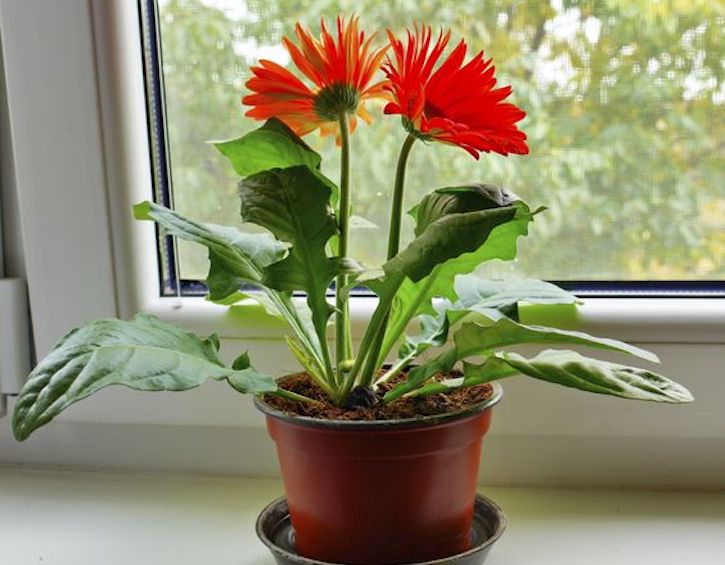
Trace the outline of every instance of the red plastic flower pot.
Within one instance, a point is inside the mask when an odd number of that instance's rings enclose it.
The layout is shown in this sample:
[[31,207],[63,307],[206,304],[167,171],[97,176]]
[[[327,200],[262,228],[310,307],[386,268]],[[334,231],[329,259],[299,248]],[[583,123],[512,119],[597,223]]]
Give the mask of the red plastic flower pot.
[[256,404],[266,414],[268,431],[276,443],[298,552],[305,557],[327,562],[363,565],[412,563],[451,556],[469,549],[471,528],[482,440],[490,425],[491,409],[502,397],[501,386],[493,382],[493,393],[490,399],[459,412],[416,419],[381,421],[333,421],[290,415],[277,410],[258,399]]

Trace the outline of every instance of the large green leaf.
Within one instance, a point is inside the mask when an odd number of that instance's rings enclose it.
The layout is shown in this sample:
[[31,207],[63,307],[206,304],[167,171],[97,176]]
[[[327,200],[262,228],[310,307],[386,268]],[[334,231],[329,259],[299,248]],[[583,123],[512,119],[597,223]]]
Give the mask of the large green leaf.
[[[407,380],[391,391],[390,397],[396,397],[413,390],[438,373],[446,374],[452,370],[457,362],[478,355],[488,355],[498,349],[510,346],[530,343],[579,345],[631,354],[652,362],[658,362],[657,356],[650,352],[617,340],[592,336],[585,333],[531,325],[525,325],[503,316],[488,326],[475,322],[464,323],[454,334],[454,344],[439,355],[412,370]],[[443,345],[445,341],[435,332],[446,332],[452,323],[449,318],[444,324],[439,316],[434,319],[438,326],[430,327],[415,338],[407,338],[400,352],[400,358],[409,363],[418,355],[431,346]],[[464,379],[458,382],[455,386],[470,386],[484,382],[491,378],[499,378],[513,373],[501,372],[500,364],[493,369],[496,363],[490,358],[482,365],[464,363]],[[485,314],[500,313],[496,310],[491,309]],[[456,310],[457,315],[463,314],[463,310]],[[438,339],[434,343],[432,337]],[[418,345],[414,349],[411,344]]]
[[[436,315],[431,301],[437,296],[453,302],[458,300],[454,283],[459,275],[470,273],[484,262],[494,259],[512,259],[516,256],[517,237],[528,234],[528,224],[533,220],[533,215],[525,203],[518,201],[506,208],[515,208],[515,213],[510,220],[493,228],[489,235],[475,251],[457,256],[436,266],[429,275],[416,282],[407,277],[395,280],[388,275],[380,280],[368,285],[379,296],[392,290],[396,293],[393,299],[386,338],[387,350],[398,340],[410,320],[415,316],[422,313]],[[461,216],[454,213],[451,218]],[[396,285],[390,284],[391,279]]]
[[533,279],[488,280],[476,274],[455,276],[454,287],[457,300],[448,310],[455,311],[474,312],[485,314],[494,309],[509,317],[518,320],[518,303],[545,304],[573,304],[577,302],[577,298],[572,294],[553,284]]
[[[434,381],[415,389],[416,396],[422,396],[446,392],[452,389],[462,387],[468,387],[490,382],[518,374],[517,370],[513,368],[504,361],[496,357],[491,357],[481,364],[474,364],[464,363],[463,376],[450,378],[445,378],[439,381]],[[451,370],[446,364],[445,357],[441,363],[441,372],[447,372]]]
[[[417,285],[417,291],[426,286],[428,296],[440,296],[454,301],[454,280],[458,275],[470,273],[483,263],[494,259],[511,260],[515,258],[517,250],[517,238],[528,234],[528,225],[541,208],[531,213],[529,206],[512,193],[496,186],[484,184],[474,184],[463,186],[438,189],[424,197],[420,204],[408,212],[416,221],[415,232],[418,237],[422,236],[438,222],[447,218],[450,223],[463,215],[478,212],[493,219],[503,220],[492,225],[490,230],[475,235],[472,240],[461,242],[461,253],[454,254],[437,264],[431,273],[432,281],[424,279],[419,281],[409,276],[411,282]],[[449,237],[455,238],[456,230],[454,226]],[[505,211],[502,216],[494,213],[497,211]]]
[[488,358],[481,364],[464,363],[463,377],[422,384],[438,373],[448,374],[453,368],[457,357],[455,349],[450,349],[432,361],[412,371],[408,382],[403,383],[387,393],[384,400],[390,402],[407,393],[422,395],[433,394],[463,386],[471,386],[519,374],[585,391],[630,399],[674,403],[691,402],[693,398],[690,392],[682,385],[666,377],[648,370],[590,358],[569,350],[545,350],[533,358],[528,359],[514,352],[500,352]]
[[282,169],[300,165],[308,167],[313,175],[317,177],[319,181],[330,188],[332,204],[336,203],[339,191],[338,187],[320,171],[321,157],[287,126],[277,118],[272,118],[259,128],[237,139],[213,143],[216,147],[230,162],[237,173],[242,177],[246,177],[265,171],[278,168]]
[[271,231],[278,239],[291,244],[290,252],[286,258],[265,270],[264,283],[272,288],[284,291],[305,291],[317,334],[323,337],[327,321],[333,310],[326,300],[327,290],[332,280],[340,273],[354,273],[359,270],[355,264],[345,258],[326,256],[325,247],[329,239],[337,233],[337,224],[329,205],[330,188],[324,183],[306,166],[297,166],[289,168],[264,171],[248,177],[240,182],[241,214],[244,220],[261,226]]
[[[454,304],[444,301],[437,306],[438,316],[423,315],[429,322],[417,337],[406,337],[399,353],[400,359],[396,366],[404,362],[408,363],[428,348],[445,344],[447,333],[454,324],[463,324],[454,332],[454,346],[411,371],[406,382],[400,384],[388,394],[388,399],[397,397],[413,390],[438,373],[446,374],[452,370],[457,362],[476,355],[487,355],[497,349],[514,345],[530,343],[562,343],[586,346],[631,354],[656,363],[658,358],[648,351],[613,339],[590,336],[586,333],[517,323],[517,304],[523,301],[534,303],[570,303],[576,300],[574,296],[551,284],[530,280],[508,281],[491,281],[470,275],[456,278],[456,287],[461,294],[461,299]],[[482,378],[502,376],[498,368],[492,372],[493,360],[482,365],[466,365],[465,379],[459,381],[456,386],[469,386],[483,382]],[[430,391],[445,389],[445,385],[427,386]],[[462,323],[473,318],[478,321]]]
[[203,245],[209,249],[210,269],[206,282],[210,293],[210,299],[217,301],[223,300],[240,289],[245,284],[261,285],[263,281],[267,267],[282,260],[288,253],[289,244],[277,240],[268,234],[260,233],[244,233],[229,227],[199,223],[163,206],[146,201],[133,206],[136,219],[154,221],[164,228],[168,234]]
[[513,206],[506,207],[446,215],[430,223],[421,234],[417,237],[403,250],[384,264],[383,268],[386,273],[403,273],[414,282],[420,281],[438,266],[461,255],[478,250],[488,238],[494,228],[512,220],[518,210]]
[[[323,354],[320,340],[311,320],[311,314],[306,305],[295,303],[290,292],[281,292],[271,288],[265,283],[268,268],[287,256],[290,244],[282,242],[265,233],[243,233],[233,228],[199,223],[185,217],[175,211],[151,202],[141,202],[133,208],[137,219],[155,221],[171,235],[206,246],[209,252],[210,266],[206,281],[209,291],[208,298],[217,303],[228,305],[245,298],[250,298],[260,303],[269,313],[283,318],[312,357],[322,366]],[[250,285],[258,288],[263,292],[241,292],[240,288]]]
[[454,341],[458,359],[464,359],[471,356],[484,354],[503,347],[531,343],[547,344],[562,343],[573,345],[579,345],[625,353],[653,362],[659,362],[656,355],[640,348],[614,339],[597,337],[582,332],[532,325],[522,324],[508,318],[504,317],[489,325],[482,325],[476,322],[465,323],[454,333]]
[[[456,296],[454,281],[458,275],[471,273],[484,263],[493,260],[514,260],[517,253],[517,241],[519,237],[528,235],[529,224],[533,221],[534,216],[543,209],[539,208],[532,213],[530,209],[522,200],[510,205],[516,209],[516,213],[510,220],[495,227],[483,243],[475,250],[458,256],[449,260],[435,268],[431,275],[434,279],[427,292],[430,297],[437,296],[455,300]],[[426,280],[418,281],[419,288],[424,287]]]
[[132,321],[110,320],[99,320],[75,329],[65,336],[33,370],[18,397],[13,416],[13,429],[17,440],[24,440],[36,429],[50,421],[68,406],[109,385],[123,385],[137,390],[158,391],[181,391],[197,387],[208,378],[221,380],[226,379],[238,390],[249,393],[258,393],[276,390],[277,386],[273,379],[256,371],[248,364],[243,370],[235,370],[224,366],[217,354],[219,343],[215,336],[203,340],[175,326],[163,322],[151,316],[139,314]]
[[496,186],[484,184],[475,184],[473,185],[441,188],[425,196],[419,204],[408,212],[416,220],[415,235],[420,236],[428,226],[440,218],[447,215],[509,206],[518,199],[514,194]]
[[[494,320],[507,316],[518,320],[518,310],[517,305],[521,302],[544,304],[569,304],[577,301],[575,296],[552,284],[534,280],[491,281],[476,275],[462,275],[455,278],[454,284],[459,298],[454,304],[445,299],[435,306],[435,315],[421,314],[419,317],[426,322],[421,325],[421,332],[415,337],[406,336],[399,352],[399,359],[410,362],[430,347],[444,344],[450,327],[476,316]],[[391,325],[383,346],[383,352],[389,351],[393,345],[392,340],[405,329],[399,326],[409,319],[407,314],[401,313],[399,309],[404,306],[415,308],[415,296],[406,295],[412,291],[412,286],[403,284],[397,293],[393,305],[391,317],[396,325]]]
[[521,373],[531,377],[594,393],[611,395],[629,399],[676,403],[691,402],[693,398],[690,392],[683,386],[661,375],[647,370],[589,358],[572,351],[545,350],[531,360],[515,353],[501,353],[496,356]]
[[239,176],[244,177],[275,168],[284,168],[300,165],[305,165],[312,169],[320,169],[321,157],[287,126],[278,119],[272,118],[259,128],[237,139],[214,142],[215,147],[228,159]]
[[458,275],[472,272],[483,262],[493,259],[512,259],[516,256],[517,237],[528,234],[528,225],[538,211],[532,213],[527,205],[510,194],[490,186],[474,185],[439,190],[426,197],[421,205],[410,211],[417,223],[416,230],[420,234],[408,247],[384,265],[385,277],[367,284],[382,300],[392,304],[379,358],[383,360],[399,340],[410,320],[416,315],[425,314],[437,315],[431,303],[436,296],[455,301],[454,279]]

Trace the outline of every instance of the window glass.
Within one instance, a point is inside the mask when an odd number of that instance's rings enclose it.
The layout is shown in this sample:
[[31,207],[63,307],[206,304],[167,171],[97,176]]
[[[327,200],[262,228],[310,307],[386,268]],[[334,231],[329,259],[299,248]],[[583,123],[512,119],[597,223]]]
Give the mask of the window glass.
[[[390,29],[397,32],[417,21],[453,29],[453,38],[466,37],[472,50],[482,50],[494,58],[500,83],[513,85],[512,101],[529,113],[520,126],[529,136],[530,156],[483,155],[477,162],[459,148],[419,144],[413,149],[405,204],[410,208],[431,189],[474,181],[503,185],[533,204],[550,208],[536,218],[530,237],[520,243],[519,261],[489,267],[494,276],[531,276],[560,281],[721,281],[725,279],[725,182],[722,141],[725,137],[723,70],[725,18],[717,1],[626,0],[581,2],[562,0],[428,0],[379,2],[375,0],[297,2],[293,0],[159,0],[159,19],[170,162],[175,208],[200,221],[239,225],[235,175],[223,158],[204,141],[239,136],[260,124],[244,117],[241,102],[250,66],[263,57],[288,66],[291,60],[281,45],[283,35],[292,35],[297,20],[319,31],[319,17],[358,13],[366,31]],[[355,213],[383,228],[353,232],[352,254],[372,267],[383,260],[394,167],[404,134],[398,118],[384,117],[378,106],[373,126],[361,125],[353,137],[353,201]],[[204,279],[207,267],[205,249],[180,242],[179,267],[183,279]],[[313,133],[304,139],[323,154],[324,170],[335,180],[340,157],[333,141]]]

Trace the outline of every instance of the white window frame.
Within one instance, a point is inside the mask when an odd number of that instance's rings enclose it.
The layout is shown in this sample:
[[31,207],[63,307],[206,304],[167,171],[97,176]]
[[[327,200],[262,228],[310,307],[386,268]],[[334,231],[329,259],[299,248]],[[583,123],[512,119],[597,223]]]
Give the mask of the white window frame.
[[[158,259],[154,225],[132,220],[131,205],[153,196],[137,3],[129,0],[107,2],[99,1],[25,2],[18,0],[0,0],[0,34],[3,41],[15,171],[36,351],[40,357],[70,328],[97,317],[128,317],[142,310],[202,334],[218,333],[226,343],[242,348],[251,339],[264,350],[262,364],[273,367],[284,354],[283,327],[261,321],[252,305],[242,305],[234,312],[200,298],[159,296]],[[720,374],[725,330],[725,298],[587,298],[579,313],[579,329],[650,345],[674,359],[704,358],[698,369],[706,396],[722,394],[723,384],[711,376]],[[174,402],[174,412],[157,402],[153,415],[139,415],[121,401],[136,393],[116,388],[71,409],[61,419],[72,422],[129,424],[134,423],[261,427],[261,418],[253,412],[240,418],[232,401],[220,409],[220,391],[203,400]],[[548,395],[549,413],[572,414],[580,445],[584,436],[614,437],[626,431],[589,425],[585,408],[572,408],[569,392]],[[686,436],[725,439],[725,416],[703,404],[698,417],[687,428]],[[529,433],[560,438],[565,434],[560,422],[521,425],[503,417],[500,432],[522,437]],[[375,304],[375,298],[355,297],[351,305],[354,333],[359,337]],[[528,396],[518,383],[510,387],[519,404],[516,411],[534,415],[540,411],[538,384]],[[82,444],[57,457],[99,464]],[[629,425],[638,426],[652,410],[621,408]],[[662,430],[645,429],[642,441],[664,436]],[[597,399],[581,401],[577,406],[599,406]],[[553,450],[566,455],[567,446],[559,442]],[[115,457],[123,461],[123,444]],[[682,371],[691,365],[682,361]]]
[[116,313],[113,269],[105,192],[101,188],[105,186],[99,124],[95,114],[98,102],[94,69],[94,55],[87,4],[81,0],[58,2],[22,2],[3,0],[0,4],[0,17],[15,179],[36,348],[42,355],[68,328],[92,317],[111,316]]
[[[237,338],[276,337],[280,332],[273,328],[241,327],[236,316],[230,316],[227,308],[210,304],[202,298],[159,297],[158,256],[154,229],[150,224],[138,225],[127,212],[133,203],[150,198],[152,194],[144,88],[138,17],[130,3],[111,3],[96,11],[96,25],[99,29],[110,26],[116,30],[117,46],[106,42],[97,45],[99,66],[102,75],[100,84],[101,100],[117,107],[103,107],[104,131],[114,134],[104,136],[107,154],[126,157],[113,162],[107,159],[111,208],[123,212],[114,216],[113,232],[120,235],[114,241],[124,240],[135,259],[129,260],[123,250],[116,248],[116,273],[127,272],[129,263],[134,263],[135,273],[122,312],[127,315],[136,310],[142,310],[191,327],[203,333],[216,331],[224,337]],[[614,334],[621,338],[647,342],[725,342],[725,300],[706,298],[588,298],[580,311],[581,328]],[[352,300],[351,315],[358,337],[376,302],[374,298],[358,297]],[[129,286],[129,280],[116,280],[119,286]],[[107,31],[96,36],[107,38],[112,35]]]
[[[1,1],[1,10],[15,168],[37,352],[42,355],[70,327],[99,316],[130,316],[141,310],[203,333],[216,332],[227,338],[281,338],[281,330],[273,325],[238,324],[239,316],[197,297],[159,297],[158,260],[154,225],[132,219],[132,204],[153,197],[139,24],[136,2],[90,2],[71,0],[55,3]],[[580,328],[643,343],[725,343],[725,298],[587,298],[579,313]],[[357,297],[352,300],[352,316],[358,337],[375,304],[375,298]]]

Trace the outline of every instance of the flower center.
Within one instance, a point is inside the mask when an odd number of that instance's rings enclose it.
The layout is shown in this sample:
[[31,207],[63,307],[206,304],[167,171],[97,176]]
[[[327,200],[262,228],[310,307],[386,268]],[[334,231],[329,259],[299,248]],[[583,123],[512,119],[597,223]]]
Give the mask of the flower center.
[[314,109],[318,116],[329,121],[336,121],[342,112],[349,113],[354,112],[357,108],[359,101],[359,94],[357,90],[351,86],[341,83],[337,83],[326,87],[319,91],[314,102]]

